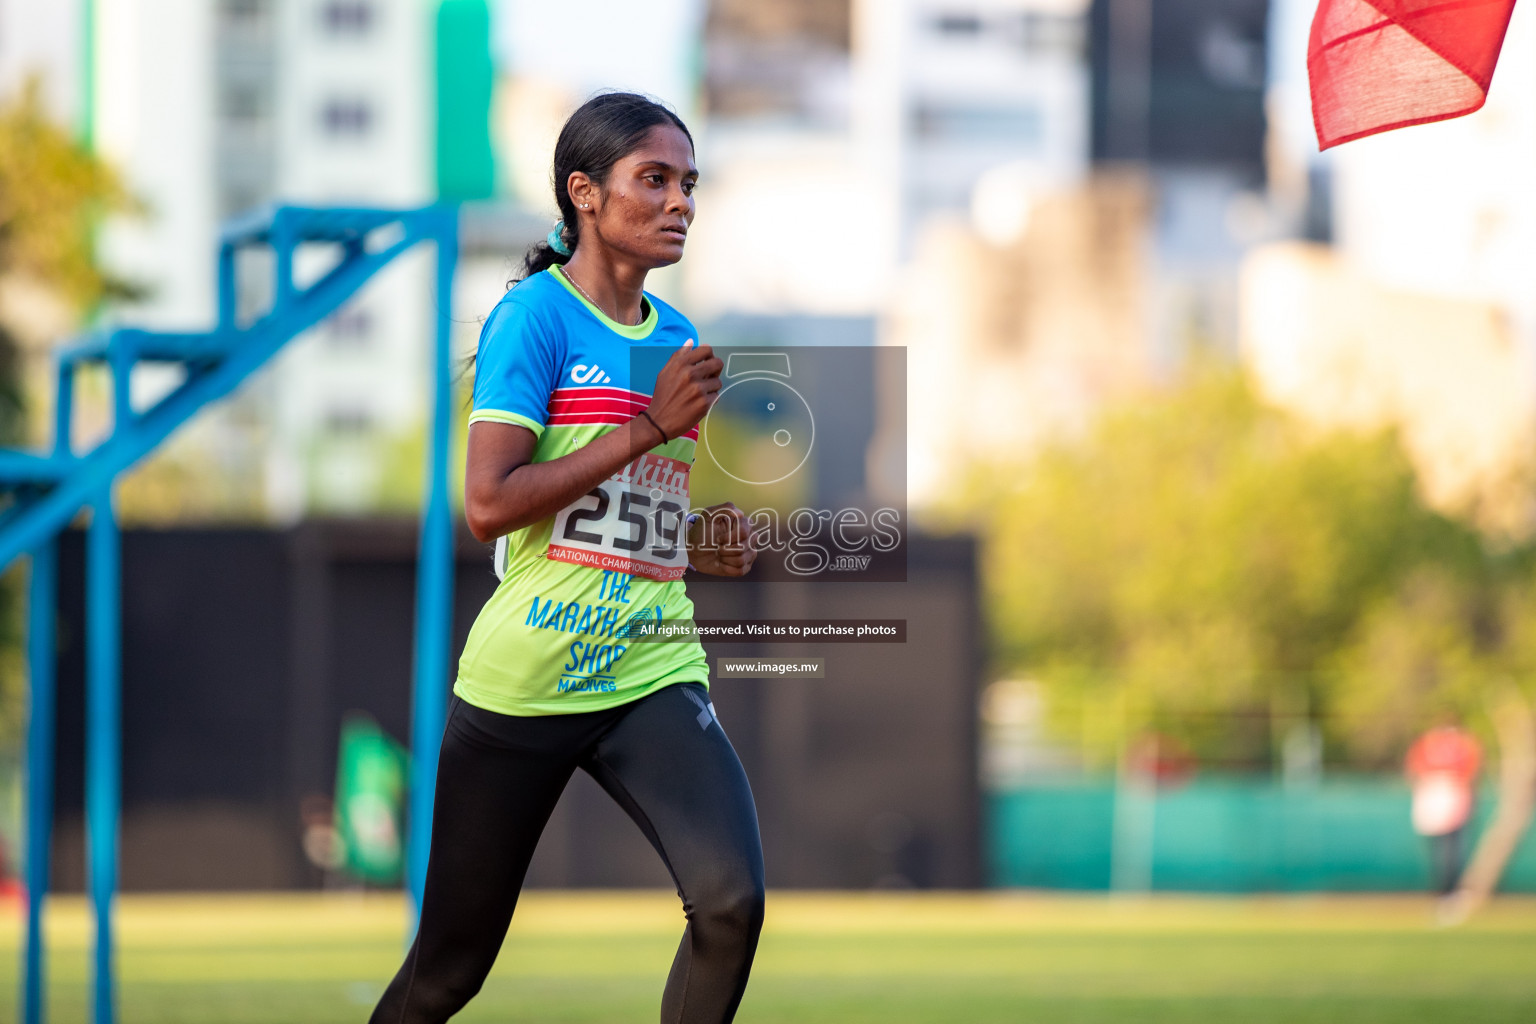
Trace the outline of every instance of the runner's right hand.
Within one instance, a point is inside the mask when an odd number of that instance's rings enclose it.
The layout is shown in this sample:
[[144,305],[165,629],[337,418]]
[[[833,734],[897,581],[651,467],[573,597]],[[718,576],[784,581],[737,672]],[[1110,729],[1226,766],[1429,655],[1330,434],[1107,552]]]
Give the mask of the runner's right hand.
[[675,439],[695,427],[708,412],[721,388],[720,375],[724,367],[722,360],[715,356],[710,345],[697,345],[691,338],[675,352],[659,372],[648,414],[670,439]]

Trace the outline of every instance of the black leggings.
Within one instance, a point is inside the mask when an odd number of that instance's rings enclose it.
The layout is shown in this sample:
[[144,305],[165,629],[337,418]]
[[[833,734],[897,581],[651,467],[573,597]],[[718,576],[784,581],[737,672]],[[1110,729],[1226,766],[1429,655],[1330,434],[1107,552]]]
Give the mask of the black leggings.
[[437,782],[431,846],[417,937],[370,1019],[372,1024],[439,1024],[458,1012],[479,990],[503,942],[535,845],[570,777],[578,767],[590,774],[635,821],[665,862],[683,902],[686,924],[662,998],[662,1024],[725,1024],[733,1019],[746,985],[763,918],[764,884],[758,821],[746,776],[702,685],[672,684],[639,700],[605,711],[533,717],[505,716],[453,699],[442,745]]

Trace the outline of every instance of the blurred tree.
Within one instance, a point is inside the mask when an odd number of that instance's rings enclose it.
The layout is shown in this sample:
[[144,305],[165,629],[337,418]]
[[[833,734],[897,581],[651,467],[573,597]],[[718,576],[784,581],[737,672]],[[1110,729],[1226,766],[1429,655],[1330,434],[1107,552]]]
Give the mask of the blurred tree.
[[1394,434],[1318,433],[1259,401],[1238,370],[1198,366],[1180,385],[1107,415],[1086,438],[1049,449],[1029,465],[985,468],[962,491],[965,507],[983,510],[984,574],[997,670],[1043,682],[1057,726],[1078,730],[1089,761],[1110,762],[1148,744],[1190,750],[1205,764],[1256,766],[1269,761],[1283,726],[1302,716],[1321,728],[1333,762],[1395,770],[1411,739],[1449,712],[1482,734],[1499,752],[1499,809],[1463,881],[1464,905],[1473,906],[1492,891],[1536,806],[1536,727],[1531,710],[1536,668],[1536,543],[1489,539],[1467,524],[1439,515],[1422,502],[1412,466]]
[[1330,741],[1336,747],[1349,752],[1357,763],[1386,768],[1396,766],[1408,742],[1445,714],[1467,719],[1482,715],[1485,696],[1494,691],[1506,672],[1525,657],[1518,634],[1510,635],[1511,618],[1526,602],[1515,582],[1476,581],[1448,571],[1441,565],[1413,566],[1395,589],[1363,608],[1351,641],[1340,649],[1332,660]]
[[1375,764],[1398,759],[1407,741],[1446,714],[1471,725],[1498,751],[1498,805],[1460,882],[1456,914],[1467,915],[1491,895],[1529,825],[1536,805],[1536,719],[1531,710],[1536,678],[1536,583],[1528,549],[1501,553],[1495,560],[1503,571],[1480,582],[1449,574],[1436,567],[1418,569],[1395,591],[1364,612],[1353,642],[1340,652],[1333,677],[1336,712],[1332,732],[1338,745]]
[[125,293],[136,294],[135,288],[101,270],[93,256],[93,226],[104,213],[129,210],[135,206],[116,173],[77,143],[65,129],[49,121],[42,103],[39,82],[31,78],[16,96],[0,105],[0,276],[25,278],[54,291],[77,311],[87,311],[103,298]]
[[1111,413],[1082,441],[1057,445],[1028,466],[988,470],[968,492],[972,507],[984,508],[986,586],[999,669],[1032,675],[1046,684],[1057,714],[1087,723],[1087,752],[1102,760],[1117,755],[1129,731],[1154,731],[1179,741],[1207,762],[1261,763],[1269,759],[1275,714],[1305,713],[1326,721],[1334,709],[1340,652],[1354,642],[1364,609],[1380,607],[1426,567],[1473,593],[1481,593],[1497,562],[1474,531],[1427,508],[1418,496],[1412,467],[1391,434],[1318,436],[1257,399],[1237,372],[1208,367],[1195,370],[1184,384]]
[[[79,317],[108,295],[135,295],[135,290],[103,272],[93,259],[92,226],[102,214],[134,207],[117,176],[45,115],[37,79],[0,104],[0,290],[17,285],[49,293]],[[21,722],[21,573],[15,567],[0,580],[0,746],[17,736]],[[9,446],[25,442],[26,420],[17,325],[7,321],[7,305],[0,302],[0,445]]]
[[[14,566],[0,577],[0,751],[6,750],[20,733],[23,722],[22,685],[24,677],[22,616],[23,612],[22,593],[25,578],[19,567]],[[19,366],[19,348],[11,331],[0,320],[0,445],[15,445],[23,439],[25,431],[25,409],[21,393]]]

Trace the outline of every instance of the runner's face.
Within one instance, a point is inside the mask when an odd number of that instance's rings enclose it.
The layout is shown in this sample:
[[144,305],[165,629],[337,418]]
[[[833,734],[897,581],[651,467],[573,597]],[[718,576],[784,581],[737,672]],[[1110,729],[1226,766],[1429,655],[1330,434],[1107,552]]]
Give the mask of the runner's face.
[[653,127],[638,147],[613,165],[595,208],[595,231],[604,246],[649,269],[674,264],[682,257],[686,235],[694,216],[693,191],[698,175],[688,137],[676,127],[669,124]]

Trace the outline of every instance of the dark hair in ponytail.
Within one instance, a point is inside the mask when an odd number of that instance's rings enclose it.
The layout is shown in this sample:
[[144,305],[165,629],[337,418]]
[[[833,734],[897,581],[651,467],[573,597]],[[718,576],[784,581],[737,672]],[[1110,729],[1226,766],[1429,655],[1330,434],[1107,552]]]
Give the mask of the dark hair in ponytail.
[[[554,152],[552,178],[554,195],[564,226],[560,240],[573,253],[579,244],[579,219],[567,188],[570,174],[583,171],[599,187],[604,185],[614,164],[635,150],[654,126],[671,125],[682,131],[692,145],[692,136],[681,119],[666,106],[635,93],[611,92],[592,97],[570,116],[560,132]],[[570,257],[557,252],[545,239],[530,247],[525,257],[522,275],[512,283],[547,269],[553,264],[566,262]]]

